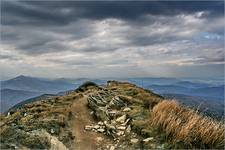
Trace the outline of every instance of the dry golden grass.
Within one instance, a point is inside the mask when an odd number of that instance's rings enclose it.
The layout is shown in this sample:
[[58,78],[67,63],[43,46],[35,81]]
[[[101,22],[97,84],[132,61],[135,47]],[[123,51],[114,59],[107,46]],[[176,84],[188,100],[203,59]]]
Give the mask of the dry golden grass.
[[188,108],[183,107],[177,102],[173,100],[171,101],[165,100],[156,105],[153,109],[151,116],[151,125],[159,129],[164,131],[167,135],[167,136],[171,138],[174,144],[182,142],[186,146],[194,148],[223,148],[225,144],[224,135],[225,137],[225,127],[223,123],[219,122],[207,117],[204,117],[195,111]]

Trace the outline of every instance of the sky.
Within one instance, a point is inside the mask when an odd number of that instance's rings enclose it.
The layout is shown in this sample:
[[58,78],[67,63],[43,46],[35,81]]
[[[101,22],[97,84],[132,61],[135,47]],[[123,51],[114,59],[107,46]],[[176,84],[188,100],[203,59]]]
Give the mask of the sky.
[[52,78],[58,78],[62,77],[69,78],[89,77],[90,78],[113,77],[203,77],[223,77],[224,69],[224,1],[175,1],[171,2],[165,1],[141,1],[137,2],[121,1],[91,1],[87,2],[69,1],[15,1],[3,0],[1,3],[1,47],[0,60],[1,80],[19,75],[23,75]]

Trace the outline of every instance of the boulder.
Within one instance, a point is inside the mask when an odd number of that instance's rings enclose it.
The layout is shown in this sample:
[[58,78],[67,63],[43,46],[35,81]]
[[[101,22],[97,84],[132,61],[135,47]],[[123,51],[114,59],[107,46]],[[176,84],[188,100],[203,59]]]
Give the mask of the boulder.
[[99,129],[101,127],[98,125],[93,126],[94,129]]
[[104,124],[101,120],[100,122],[99,120],[98,125],[103,126]]
[[119,131],[116,133],[119,137],[120,136],[124,135],[124,131]]
[[97,137],[96,140],[98,142],[102,142],[104,139],[101,137]]
[[115,146],[112,145],[109,150],[115,150]]
[[131,108],[127,107],[123,109],[123,112],[127,112],[131,111]]
[[153,137],[151,137],[144,139],[143,142],[148,142],[154,139]]
[[129,133],[131,132],[131,126],[130,125],[126,128],[126,132]]
[[89,125],[86,125],[84,129],[89,131],[93,129],[93,126]]
[[54,134],[55,133],[54,129],[52,129],[50,130],[51,134]]
[[116,122],[123,123],[124,123],[126,119],[126,115],[122,115],[122,116],[117,118],[116,121]]
[[127,104],[125,103],[117,96],[116,96],[112,99],[112,103],[118,108],[119,108],[123,107]]
[[133,138],[129,141],[133,144],[135,144],[139,142],[139,139],[135,138]]
[[124,126],[128,124],[127,123],[131,120],[130,119],[129,117],[123,124],[120,124]]
[[105,126],[107,129],[108,130],[116,130],[115,126],[114,126],[110,124],[107,124],[106,122]]
[[96,130],[99,132],[102,133],[106,130],[101,128]]
[[127,128],[124,126],[120,126],[116,128],[119,130],[125,130]]

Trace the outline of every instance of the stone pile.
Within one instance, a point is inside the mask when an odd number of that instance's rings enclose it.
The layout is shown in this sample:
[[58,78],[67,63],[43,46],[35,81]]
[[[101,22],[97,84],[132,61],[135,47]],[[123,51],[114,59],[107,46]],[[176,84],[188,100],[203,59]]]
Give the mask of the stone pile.
[[90,131],[104,133],[104,134],[112,136],[114,139],[115,140],[119,139],[121,135],[122,136],[125,136],[125,134],[129,134],[131,131],[131,126],[129,124],[130,119],[125,116],[127,115],[122,115],[114,120],[108,121],[103,121],[105,122],[100,121],[95,125],[87,125],[83,128],[87,131]]
[[[129,116],[129,112],[132,111],[132,110],[127,103],[120,99],[120,97],[115,95],[112,93],[108,91],[102,91],[88,97],[88,105],[91,110],[92,108],[92,110],[91,114],[95,116],[98,120],[100,120],[97,124],[87,125],[84,127],[85,131],[89,131],[98,132],[113,137],[115,144],[108,148],[106,149],[116,149],[114,148],[125,149],[133,144],[133,148],[137,148],[140,143],[148,143],[150,142],[154,139],[151,137],[144,139],[138,136],[136,133],[132,132],[131,128],[131,124],[132,120]],[[135,147],[136,144],[137,147]]]
[[[124,113],[124,112],[121,111],[121,108],[123,108],[127,106],[127,104],[121,100],[118,96],[114,96],[113,93],[107,92],[109,91],[103,91],[105,92],[100,92],[94,95],[90,95],[88,98],[88,106],[93,110],[94,114],[97,118],[101,120],[108,121],[112,120],[116,117]],[[128,111],[131,109],[129,108],[128,108],[124,111]]]

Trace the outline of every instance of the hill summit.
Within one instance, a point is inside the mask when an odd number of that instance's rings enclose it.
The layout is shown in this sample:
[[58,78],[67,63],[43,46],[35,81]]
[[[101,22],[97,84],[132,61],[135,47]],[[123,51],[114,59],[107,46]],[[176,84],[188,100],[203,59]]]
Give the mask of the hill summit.
[[160,96],[150,91],[139,87],[133,84],[126,82],[108,81],[106,86],[100,86],[92,82],[86,82],[74,91],[69,92],[62,96],[53,96],[30,103],[26,104],[21,107],[13,109],[6,115],[1,115],[1,128],[0,135],[1,149],[23,149],[27,148],[34,149],[58,149],[62,150],[67,149],[107,149],[111,150],[118,149],[168,149],[177,148],[181,149],[196,148],[206,149],[223,148],[225,144],[224,139],[224,124],[209,117],[205,117],[193,110],[183,106],[173,100],[167,100]]

